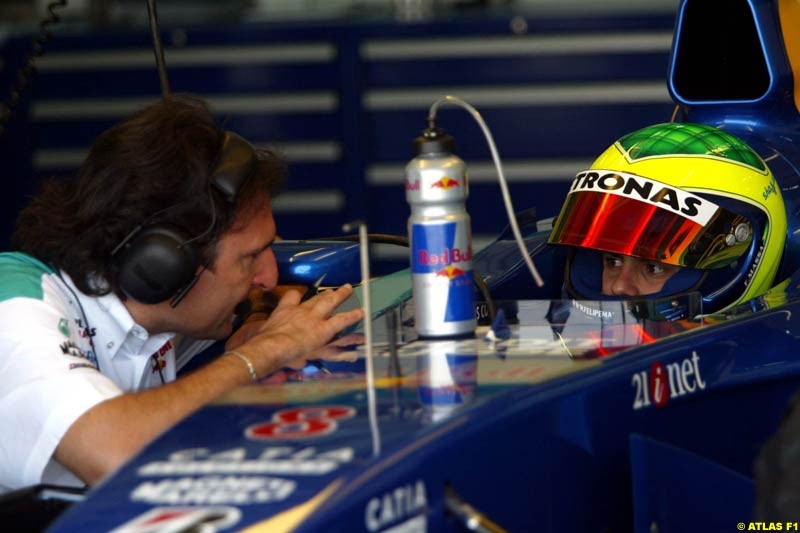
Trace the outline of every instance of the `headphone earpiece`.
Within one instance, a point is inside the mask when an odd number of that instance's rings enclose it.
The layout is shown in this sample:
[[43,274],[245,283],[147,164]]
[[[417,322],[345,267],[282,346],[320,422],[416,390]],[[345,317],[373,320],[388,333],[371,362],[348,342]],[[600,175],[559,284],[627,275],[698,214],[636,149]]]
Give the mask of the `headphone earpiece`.
[[192,280],[200,263],[200,253],[197,246],[176,228],[154,225],[140,230],[114,255],[117,265],[119,286],[126,295],[142,303],[153,304],[163,302],[177,293]]
[[[117,284],[125,295],[144,304],[157,304],[172,298],[171,305],[176,307],[198,280],[197,272],[201,264],[201,251],[194,242],[198,236],[190,237],[176,227],[147,223],[175,205],[156,213],[129,233],[114,249],[111,254],[118,275]],[[254,170],[257,160],[255,151],[248,141],[232,132],[224,132],[219,151],[209,174],[209,181],[230,203],[234,202],[237,194]]]

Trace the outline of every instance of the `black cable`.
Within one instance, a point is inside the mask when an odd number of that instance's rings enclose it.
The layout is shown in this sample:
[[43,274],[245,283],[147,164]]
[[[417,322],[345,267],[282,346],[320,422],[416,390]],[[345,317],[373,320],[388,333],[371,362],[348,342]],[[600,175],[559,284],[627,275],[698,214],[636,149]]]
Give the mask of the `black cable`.
[[496,316],[496,307],[487,285],[481,276],[473,269],[473,277],[474,285],[476,286],[483,297],[487,305],[490,317],[490,324],[494,324]]
[[68,0],[53,0],[46,7],[48,13],[39,25],[39,33],[33,39],[31,49],[22,66],[17,70],[16,79],[9,90],[8,99],[0,105],[0,136],[4,135],[7,130],[7,125],[14,110],[21,100],[22,95],[29,85],[36,72],[35,59],[45,54],[44,46],[52,37],[49,27],[61,21],[55,10],[66,6]]
[[[371,233],[367,235],[370,243],[387,244],[393,244],[406,247],[409,247],[409,240],[407,237],[387,234],[375,234]],[[333,237],[325,237],[309,239],[304,239],[307,241],[338,241],[359,242],[359,236],[358,234]]]
[[155,0],[147,0],[148,13],[149,17],[149,22],[152,36],[154,53],[160,81],[162,96],[165,100],[169,97],[170,93],[169,83],[158,23],[156,3]]

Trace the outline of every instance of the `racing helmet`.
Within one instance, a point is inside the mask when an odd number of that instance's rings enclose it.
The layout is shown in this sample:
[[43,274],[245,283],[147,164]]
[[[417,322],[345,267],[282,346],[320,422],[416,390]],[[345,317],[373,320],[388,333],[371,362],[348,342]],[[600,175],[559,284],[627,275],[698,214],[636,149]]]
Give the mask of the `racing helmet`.
[[665,282],[659,293],[647,297],[661,298],[696,290],[702,295],[702,314],[716,312],[764,293],[771,287],[783,251],[787,228],[787,217],[780,189],[765,161],[743,141],[725,131],[706,125],[686,123],[665,123],[647,127],[622,137],[598,157],[589,169],[578,173],[574,179],[548,241],[552,244],[572,246],[565,274],[565,289],[571,298],[594,300],[615,298],[602,294],[602,252],[627,255],[682,267]]

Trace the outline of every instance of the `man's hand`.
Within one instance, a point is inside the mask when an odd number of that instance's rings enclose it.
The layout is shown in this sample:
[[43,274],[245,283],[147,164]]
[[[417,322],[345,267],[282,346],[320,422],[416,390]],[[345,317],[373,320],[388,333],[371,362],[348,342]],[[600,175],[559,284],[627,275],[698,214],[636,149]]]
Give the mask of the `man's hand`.
[[246,354],[252,361],[260,377],[285,366],[297,366],[297,359],[304,359],[310,357],[328,344],[335,335],[345,328],[363,319],[363,310],[359,309],[333,314],[336,308],[344,302],[352,294],[353,288],[348,284],[334,290],[327,290],[302,303],[300,291],[289,290],[281,298],[277,306],[267,320],[247,324],[231,337],[226,345],[226,349],[235,349]]
[[338,338],[312,353],[307,355],[308,359],[321,359],[331,361],[339,361],[354,362],[357,358],[357,347],[364,344],[365,340],[363,334],[359,333],[352,333]]
[[254,288],[249,292],[246,300],[240,304],[244,310],[238,318],[245,324],[254,321],[261,321],[266,320],[277,306],[280,299],[284,294],[290,290],[307,291],[307,285],[278,285],[270,291],[265,291],[259,288]]

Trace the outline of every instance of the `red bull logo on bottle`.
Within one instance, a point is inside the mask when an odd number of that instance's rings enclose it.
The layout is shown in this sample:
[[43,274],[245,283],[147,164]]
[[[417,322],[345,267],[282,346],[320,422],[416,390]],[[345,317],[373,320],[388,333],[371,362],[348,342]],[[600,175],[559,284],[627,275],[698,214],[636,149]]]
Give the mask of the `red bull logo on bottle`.
[[430,336],[438,336],[436,332],[450,325],[455,326],[467,321],[474,330],[474,294],[471,264],[472,251],[467,233],[469,229],[464,227],[459,228],[460,222],[448,222],[444,223],[412,224],[411,232],[412,240],[412,280],[417,294],[424,292],[430,296],[425,306],[415,305],[415,320],[422,320],[431,331]]
[[420,185],[419,180],[414,180],[413,182],[406,179],[405,182],[405,187],[406,191],[419,191]]
[[460,185],[458,181],[452,178],[446,176],[431,184],[431,188],[449,189],[453,187],[459,187]]
[[436,272],[436,277],[445,277],[451,280],[458,277],[465,276],[466,272],[460,268],[450,265],[443,269]]
[[449,265],[452,263],[459,263],[471,261],[472,254],[470,249],[464,250],[457,248],[448,248],[446,247],[441,254],[431,254],[429,250],[425,249],[420,250],[418,260],[420,264],[432,266],[441,265]]

